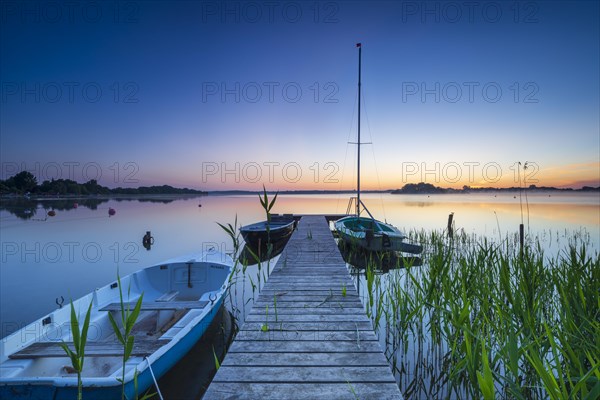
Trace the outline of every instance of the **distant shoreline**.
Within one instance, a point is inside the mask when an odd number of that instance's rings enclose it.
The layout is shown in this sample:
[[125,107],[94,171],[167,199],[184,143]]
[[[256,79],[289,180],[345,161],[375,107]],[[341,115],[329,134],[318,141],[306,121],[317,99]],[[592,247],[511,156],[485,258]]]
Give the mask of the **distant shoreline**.
[[[54,198],[60,199],[69,198],[92,198],[157,198],[190,197],[228,195],[250,195],[261,194],[263,191],[245,190],[223,190],[207,191],[185,188],[178,188],[168,185],[141,186],[136,188],[109,188],[101,185],[94,179],[82,184],[69,179],[47,180],[38,185],[37,179],[29,171],[23,171],[5,180],[0,180],[0,198],[18,198],[18,197],[43,199]],[[551,191],[570,192],[600,192],[600,187],[584,186],[580,189],[547,187],[539,187],[535,185],[524,187],[497,188],[491,187],[472,187],[465,185],[460,189],[438,187],[428,183],[421,182],[417,183],[407,183],[400,189],[374,190],[363,190],[362,193],[421,194],[508,192],[547,192]],[[268,190],[267,193],[278,193],[282,195],[346,194],[354,194],[355,190],[286,190],[278,191]]]
[[[35,201],[43,201],[62,200],[69,199],[73,200],[80,199],[102,199],[106,200],[113,199],[119,200],[154,199],[163,199],[167,200],[184,199],[190,199],[202,197],[260,195],[262,191],[228,190],[224,191],[210,191],[199,193],[157,193],[121,194],[117,193],[109,194],[33,194],[27,195],[10,193],[10,194],[0,194],[0,200],[12,200],[23,199]],[[526,193],[530,194],[543,193],[600,193],[600,187],[595,188],[568,189],[552,188],[524,189],[514,188],[491,188],[466,190],[446,189],[440,191],[404,192],[397,190],[372,190],[362,191],[361,194],[426,195],[466,194],[500,193]],[[355,191],[337,191],[333,190],[327,191],[302,190],[284,191],[266,191],[270,194],[289,195],[354,195]]]

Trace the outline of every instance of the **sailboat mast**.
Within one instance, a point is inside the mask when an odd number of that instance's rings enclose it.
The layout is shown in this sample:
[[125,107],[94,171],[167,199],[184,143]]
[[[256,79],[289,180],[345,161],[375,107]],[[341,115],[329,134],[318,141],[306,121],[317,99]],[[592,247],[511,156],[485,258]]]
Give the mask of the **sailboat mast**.
[[358,120],[357,155],[357,191],[356,214],[358,218],[360,215],[360,165],[361,143],[361,136],[360,132],[361,126],[361,52],[362,50],[361,43],[357,43],[356,45],[359,51],[358,76]]

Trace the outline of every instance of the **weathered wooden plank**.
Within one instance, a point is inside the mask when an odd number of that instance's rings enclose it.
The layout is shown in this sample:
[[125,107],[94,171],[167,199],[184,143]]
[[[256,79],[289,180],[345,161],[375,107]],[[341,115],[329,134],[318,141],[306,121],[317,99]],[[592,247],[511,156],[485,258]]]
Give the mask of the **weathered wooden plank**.
[[[324,289],[316,290],[305,288],[293,288],[285,290],[275,290],[270,284],[267,289],[263,289],[260,293],[259,297],[262,296],[271,296],[269,297],[277,296],[278,300],[289,299],[293,299],[297,297],[326,296],[330,294],[333,294],[338,296],[342,296],[342,289],[338,287],[329,289]],[[358,294],[354,289],[354,287],[347,289],[346,296],[350,297],[353,296],[358,296]]]
[[341,289],[344,285],[347,288],[354,288],[354,284],[349,276],[346,275],[332,276],[328,274],[315,274],[311,276],[307,276],[303,274],[291,273],[289,274],[279,274],[272,276],[273,277],[266,280],[272,284],[278,284],[285,283],[297,286],[302,286],[303,283],[306,289],[310,290],[314,288],[317,289],[325,287],[333,289],[337,288]]
[[340,287],[344,284],[348,286],[353,285],[352,281],[348,275],[337,275],[337,276],[325,273],[321,274],[313,274],[308,276],[304,274],[293,272],[295,273],[283,274],[278,274],[272,275],[266,280],[272,282],[287,282],[292,281],[296,283],[319,284],[317,283],[326,284],[335,287]]
[[258,294],[262,293],[262,290],[266,290],[265,294],[270,294],[274,292],[301,291],[315,293],[326,291],[328,294],[332,292],[339,294],[345,287],[347,295],[352,294],[357,294],[355,287],[351,281],[330,282],[318,281],[313,281],[309,283],[292,280],[291,277],[289,281],[283,280],[278,280],[268,281],[269,285],[263,285]]
[[304,382],[308,381],[317,383],[321,382],[334,383],[360,382],[363,383],[397,383],[391,374],[389,366],[366,366],[318,367],[308,366],[286,367],[233,367],[222,365],[219,370],[219,374],[213,379],[217,382],[263,382],[267,383],[280,382],[290,383],[297,382]]
[[264,297],[257,299],[254,303],[255,306],[263,307],[268,304],[272,308],[277,300],[277,307],[307,308],[310,307],[355,307],[359,308],[362,307],[362,302],[360,301],[360,297],[356,296],[357,297],[340,298],[334,296],[330,297],[324,296],[312,296],[307,298],[294,300],[286,300],[270,297]]
[[276,308],[274,307],[273,303],[255,303],[252,309],[257,308],[259,313],[262,311],[267,315],[267,307],[269,307],[269,312],[274,314],[279,313],[283,314],[284,311],[290,311],[286,314],[318,314],[321,309],[328,309],[335,310],[339,313],[343,314],[345,309],[353,310],[356,312],[360,311],[365,312],[360,302],[352,303],[326,303],[314,302],[314,304],[307,304],[295,305],[294,303],[282,304],[284,305],[278,304]]
[[338,293],[334,294],[333,290],[324,290],[300,295],[296,295],[286,290],[281,290],[275,293],[262,293],[257,297],[256,301],[274,301],[275,298],[279,302],[311,301],[317,301],[317,300],[341,302],[356,301],[360,302],[362,298],[356,293],[352,292],[348,294],[344,295]]
[[286,257],[282,258],[283,261],[277,263],[276,267],[285,269],[288,268],[318,268],[335,270],[342,264],[337,260],[328,258],[321,253],[313,253],[310,256],[306,255],[302,256],[290,255],[286,255]]
[[225,400],[248,399],[275,400],[311,400],[318,399],[337,400],[360,399],[395,400],[403,399],[395,383],[380,383],[374,384],[352,383],[315,383],[311,382],[299,383],[276,383],[272,384],[258,383],[238,383],[234,385],[230,382],[213,382],[202,399],[209,400]]
[[[29,359],[45,357],[68,357],[58,342],[36,342],[16,353],[12,354],[9,358],[14,359]],[[122,356],[124,352],[122,343],[116,342],[86,342],[85,353],[86,357]],[[146,356],[151,354],[169,342],[168,340],[152,340],[136,338],[131,356]],[[67,342],[69,348],[73,348],[73,342]]]
[[[322,279],[326,279],[329,281],[339,280],[348,282],[352,282],[351,278],[347,273],[343,274],[342,273],[334,274],[329,273],[325,271],[318,273],[303,273],[300,268],[295,267],[290,267],[290,270],[287,272],[281,272],[273,273],[269,276],[268,280],[276,279],[281,280],[288,280],[291,278],[300,282],[303,281],[321,281]],[[293,272],[291,269],[293,268]]]
[[380,352],[374,352],[370,353],[360,353],[360,358],[354,353],[232,353],[228,354],[222,365],[225,366],[332,366],[384,366],[389,368],[389,364],[384,355]]
[[[280,286],[277,291],[271,291],[263,293],[261,291],[256,300],[271,299],[271,300],[276,297],[278,301],[284,301],[285,298],[292,300],[309,299],[313,299],[323,298],[333,293],[333,290],[326,289],[315,291],[310,293],[303,291],[298,291],[298,293],[305,293],[307,294],[296,295],[294,294],[295,290],[294,288],[287,288]],[[359,295],[359,299],[361,298]]]
[[289,282],[289,279],[294,279],[294,283],[299,284],[303,284],[307,287],[314,284],[332,288],[341,288],[344,286],[348,287],[353,284],[350,278],[341,278],[315,277],[284,277],[274,276],[267,281],[270,283],[279,283],[281,284]]
[[[296,308],[317,307],[338,307],[338,305],[353,307],[363,307],[359,297],[353,298],[346,298],[339,296],[333,296],[329,297],[325,296],[322,298],[315,298],[307,300],[286,301],[277,299],[277,307],[292,307]],[[268,304],[272,308],[276,300],[273,298],[262,298],[254,302],[255,306],[263,307]]]
[[241,341],[235,340],[230,348],[229,352],[262,353],[310,353],[321,352],[344,353],[356,353],[381,351],[378,341],[374,340],[370,341],[327,341],[325,340],[315,341]]
[[331,283],[331,281],[336,281],[353,282],[348,274],[337,274],[337,275],[324,272],[317,274],[313,274],[301,273],[300,268],[292,267],[296,269],[288,273],[273,273],[267,280],[281,280],[286,281],[292,278],[296,281],[300,282],[305,281],[322,281],[323,279],[327,279],[326,283]]
[[[276,273],[278,274],[273,274],[266,280],[273,282],[283,282],[297,285],[305,281],[310,281],[311,285],[321,286],[325,286],[327,285],[332,286],[332,280],[334,280],[345,282],[349,287],[353,287],[354,283],[349,275],[331,276],[328,274],[314,274],[310,275],[299,273],[282,274]],[[306,289],[312,289],[312,286],[307,286]],[[273,277],[273,280],[269,279]],[[337,286],[337,281],[335,285]]]
[[240,331],[236,337],[236,340],[248,340],[261,341],[284,340],[307,341],[358,341],[377,340],[372,331],[364,331],[353,330],[339,331],[322,330],[302,331],[293,329],[289,329],[283,324],[274,323],[272,324],[267,324],[269,330],[265,331],[260,329],[254,330],[248,330]]
[[[309,290],[293,288],[276,290],[272,290],[270,286],[268,290],[262,290],[259,295],[259,299],[261,297],[272,298],[276,296],[278,300],[290,300],[303,299],[318,297],[325,297],[331,294],[338,296],[343,296],[341,288],[316,290]],[[356,291],[352,289],[353,290],[347,290],[346,297],[350,298],[353,297],[360,297]]]
[[299,266],[295,265],[286,267],[281,269],[274,269],[271,274],[271,277],[276,276],[310,276],[311,274],[320,275],[326,275],[332,277],[347,277],[348,275],[347,271],[311,266],[308,265],[304,266]]
[[319,262],[322,260],[315,260],[315,262],[310,262],[306,261],[299,263],[294,262],[290,260],[286,260],[288,261],[282,264],[281,262],[276,265],[273,270],[278,273],[287,271],[291,270],[306,271],[308,272],[313,270],[318,272],[319,271],[328,271],[332,273],[340,273],[344,271],[340,267],[340,262],[335,262],[331,264],[327,264],[323,262]]
[[332,258],[330,256],[319,253],[313,253],[317,256],[313,257],[307,257],[301,258],[294,256],[290,255],[286,255],[285,259],[287,264],[288,265],[281,265],[282,268],[287,268],[294,267],[298,268],[305,267],[312,267],[316,266],[320,264],[334,264],[338,263],[341,264],[345,261]]
[[[325,322],[288,322],[278,321],[276,326],[280,329],[283,329],[291,331],[314,331],[318,330],[323,331],[332,331],[339,330],[344,331],[346,330],[373,331],[373,327],[370,320],[365,320],[363,321],[357,321],[353,322],[347,321]],[[246,330],[251,331],[260,330],[265,322],[250,322],[246,321],[239,330],[244,331]]]
[[362,306],[361,298],[358,296],[349,296],[345,297],[339,296],[333,296],[322,294],[324,295],[306,296],[299,296],[295,298],[291,298],[271,296],[259,296],[259,298],[255,300],[254,304],[264,303],[269,304],[273,304],[276,300],[278,308],[280,306],[307,307],[315,307],[313,303],[317,303],[317,306],[329,304],[338,304],[347,305],[352,304],[356,306]]
[[[282,252],[284,258],[288,257],[288,261],[296,259],[312,259],[320,261],[333,263],[341,259],[343,260],[336,245],[329,245],[325,242],[332,239],[325,237],[321,238],[317,238],[311,241],[307,241],[303,243],[291,242],[288,248]],[[338,250],[338,254],[334,252]]]
[[269,319],[273,321],[278,318],[282,321],[293,321],[297,320],[308,321],[357,321],[355,320],[366,321],[370,320],[366,316],[362,307],[357,307],[351,308],[347,307],[343,308],[336,307],[304,308],[300,310],[292,308],[278,309],[276,315],[272,307],[268,313],[265,307],[254,307],[246,318],[247,322],[252,321]]

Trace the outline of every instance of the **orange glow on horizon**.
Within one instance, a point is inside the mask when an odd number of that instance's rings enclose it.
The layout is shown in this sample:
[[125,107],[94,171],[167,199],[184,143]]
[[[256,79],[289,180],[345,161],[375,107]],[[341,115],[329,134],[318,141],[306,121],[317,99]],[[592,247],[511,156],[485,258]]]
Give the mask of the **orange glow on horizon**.
[[[412,171],[411,175],[400,169],[379,168],[379,177],[375,172],[365,171],[361,176],[361,190],[367,191],[376,190],[393,190],[402,188],[406,184],[416,184],[422,182],[443,188],[461,189],[465,186],[476,188],[490,187],[495,188],[527,187],[531,186],[580,189],[584,186],[600,187],[600,161],[576,164],[558,165],[542,169],[534,165],[525,170],[521,167],[518,171],[513,168],[497,164],[483,168],[458,171],[440,168],[423,171]],[[252,168],[242,169],[237,173],[229,171],[215,171],[210,174],[204,173],[198,168],[186,174],[180,174],[164,169],[157,171],[148,171],[135,186],[168,185],[209,191],[230,190],[260,191],[264,185],[269,191],[295,191],[304,190],[327,191],[356,191],[356,174],[345,173],[336,167],[324,167],[324,163],[303,164],[297,163],[284,170],[283,164],[271,172],[264,167],[260,176]],[[522,178],[519,183],[519,171]]]

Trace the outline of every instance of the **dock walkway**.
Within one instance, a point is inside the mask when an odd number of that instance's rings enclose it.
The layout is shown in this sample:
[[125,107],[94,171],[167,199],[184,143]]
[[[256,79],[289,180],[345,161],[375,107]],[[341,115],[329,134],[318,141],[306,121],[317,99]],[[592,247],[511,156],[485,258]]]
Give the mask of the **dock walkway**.
[[366,315],[358,294],[324,216],[303,216],[258,298],[207,391],[203,399],[379,399],[403,399],[386,358],[374,333],[371,321]]

